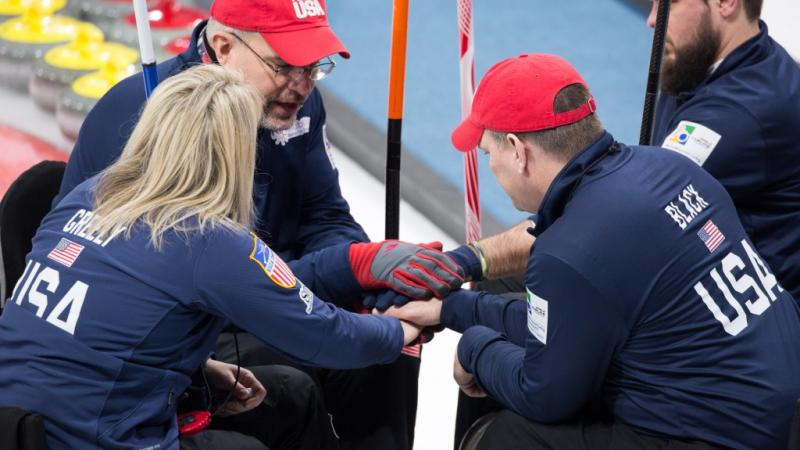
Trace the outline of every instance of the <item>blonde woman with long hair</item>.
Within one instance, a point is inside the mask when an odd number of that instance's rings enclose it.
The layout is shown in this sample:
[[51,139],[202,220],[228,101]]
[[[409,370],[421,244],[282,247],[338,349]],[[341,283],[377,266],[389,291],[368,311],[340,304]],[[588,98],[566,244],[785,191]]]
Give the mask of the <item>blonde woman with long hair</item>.
[[[253,218],[252,189],[257,128],[261,119],[262,99],[238,74],[218,66],[204,64],[166,79],[154,92],[119,159],[105,171],[76,187],[45,219],[35,237],[25,271],[0,318],[0,402],[43,414],[50,448],[175,449],[179,447],[175,404],[189,384],[192,373],[205,364],[219,333],[229,321],[256,336],[281,353],[301,363],[336,368],[351,368],[394,361],[404,345],[417,337],[419,329],[393,318],[349,313],[320,300],[313,292],[337,292],[338,278],[321,276],[321,269],[304,284],[263,241],[250,232]],[[264,400],[263,386],[244,377],[236,387],[239,402],[230,413],[249,409]],[[341,268],[326,273],[341,274]]]

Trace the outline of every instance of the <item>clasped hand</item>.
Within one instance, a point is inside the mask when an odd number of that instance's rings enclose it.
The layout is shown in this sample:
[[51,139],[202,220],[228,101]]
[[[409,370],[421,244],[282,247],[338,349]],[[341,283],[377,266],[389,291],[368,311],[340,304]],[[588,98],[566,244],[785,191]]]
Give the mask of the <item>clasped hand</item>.
[[363,305],[368,308],[373,308],[374,314],[385,315],[399,319],[403,325],[405,337],[405,345],[421,336],[421,341],[427,342],[432,339],[434,332],[439,330],[432,328],[438,326],[442,300],[434,298],[425,300],[415,300],[393,291],[384,291],[379,293],[368,294],[363,301]]
[[219,391],[232,393],[227,402],[220,406],[216,414],[223,416],[235,415],[252,409],[261,404],[267,393],[264,387],[250,370],[243,368],[239,368],[239,374],[238,383],[236,380],[237,366],[219,361],[208,359],[204,368],[206,377],[210,387]]

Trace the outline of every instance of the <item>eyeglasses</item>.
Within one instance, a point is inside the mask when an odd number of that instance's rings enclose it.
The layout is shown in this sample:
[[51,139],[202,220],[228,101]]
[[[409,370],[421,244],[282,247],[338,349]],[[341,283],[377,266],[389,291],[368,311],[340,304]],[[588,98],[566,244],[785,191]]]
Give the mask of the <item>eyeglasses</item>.
[[329,56],[325,60],[306,67],[300,67],[288,65],[279,65],[269,62],[257,52],[239,36],[234,33],[229,33],[239,41],[263,63],[267,67],[274,73],[276,77],[282,77],[287,78],[293,81],[301,81],[305,78],[315,82],[323,79],[329,75],[336,67],[336,63]]

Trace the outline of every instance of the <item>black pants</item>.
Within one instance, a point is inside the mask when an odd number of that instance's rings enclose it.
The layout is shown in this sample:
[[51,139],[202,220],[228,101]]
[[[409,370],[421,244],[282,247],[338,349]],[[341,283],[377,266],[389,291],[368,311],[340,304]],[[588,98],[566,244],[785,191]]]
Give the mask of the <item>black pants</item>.
[[180,438],[180,450],[271,450],[259,440],[253,437],[237,432],[233,431],[209,429],[194,435]]
[[[237,415],[225,417],[214,417],[209,429],[195,435],[181,438],[181,450],[251,450],[269,448],[273,450],[321,450],[338,449],[338,444],[330,426],[330,420],[325,408],[322,392],[314,381],[307,374],[292,367],[277,365],[248,367],[268,391],[263,403],[254,409]],[[225,397],[218,394],[215,399],[220,401]]]
[[[314,379],[323,393],[324,401],[342,450],[411,450],[413,446],[416,413],[420,359],[402,354],[398,360],[391,364],[351,370],[336,370],[294,365]],[[258,339],[247,333],[237,332],[240,364],[244,366],[276,364],[293,364],[267,347]],[[218,359],[236,364],[236,354],[232,333],[223,333],[217,342],[216,353]]]
[[558,450],[566,449],[573,450],[713,450],[713,447],[701,442],[690,442],[648,435],[620,423],[593,421],[586,421],[555,425],[546,425],[533,422],[509,410],[501,410],[491,419],[478,441],[468,443],[469,447],[478,450]]

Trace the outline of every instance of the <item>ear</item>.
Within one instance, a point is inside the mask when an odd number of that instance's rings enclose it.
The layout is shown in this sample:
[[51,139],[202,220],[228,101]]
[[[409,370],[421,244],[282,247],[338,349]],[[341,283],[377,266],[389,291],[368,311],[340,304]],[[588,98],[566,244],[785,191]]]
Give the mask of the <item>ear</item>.
[[220,64],[225,65],[230,57],[230,54],[233,47],[233,37],[227,33],[223,32],[217,32],[210,36],[209,42],[215,53]]
[[719,14],[722,18],[727,19],[735,18],[738,14],[742,13],[742,0],[708,0],[714,3]]
[[525,175],[528,171],[528,165],[529,159],[533,160],[533,156],[529,149],[530,145],[525,141],[519,138],[516,134],[508,133],[506,136],[506,143],[511,146],[514,152],[515,162],[518,174]]

